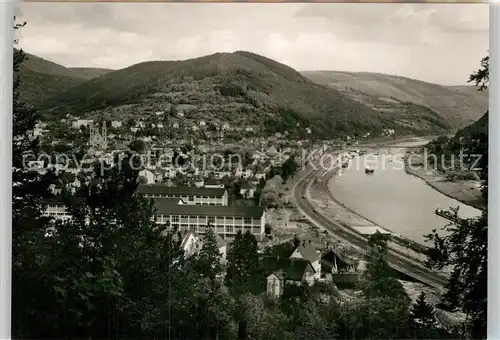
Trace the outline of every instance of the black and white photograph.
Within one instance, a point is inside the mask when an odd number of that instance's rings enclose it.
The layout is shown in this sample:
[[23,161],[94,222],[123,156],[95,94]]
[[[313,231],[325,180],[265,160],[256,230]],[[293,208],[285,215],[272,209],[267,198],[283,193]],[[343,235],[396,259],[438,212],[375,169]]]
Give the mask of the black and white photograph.
[[60,3],[24,2],[16,5],[13,27],[12,220],[11,334],[13,339],[323,340],[328,339],[487,339],[488,221],[489,4],[320,3]]

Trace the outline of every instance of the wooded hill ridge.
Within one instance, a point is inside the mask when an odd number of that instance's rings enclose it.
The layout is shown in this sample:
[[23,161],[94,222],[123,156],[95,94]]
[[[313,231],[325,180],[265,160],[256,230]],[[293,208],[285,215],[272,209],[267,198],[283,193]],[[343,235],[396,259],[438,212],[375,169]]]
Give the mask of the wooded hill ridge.
[[[198,58],[180,61],[148,61],[118,70],[83,68],[68,68],[30,54],[22,67],[23,83],[21,87],[23,99],[36,106],[45,117],[58,118],[69,113],[76,116],[85,116],[92,112],[120,110],[120,115],[148,116],[157,111],[167,111],[172,106],[185,111],[190,119],[226,122],[241,126],[251,126],[262,132],[294,132],[299,135],[305,133],[305,127],[309,127],[317,137],[328,137],[339,134],[350,135],[376,134],[386,129],[393,129],[400,134],[441,134],[462,127],[462,122],[470,122],[474,107],[478,106],[477,119],[484,101],[472,91],[446,88],[435,84],[429,86],[449,94],[441,104],[432,106],[420,98],[429,92],[413,89],[421,82],[405,78],[406,83],[399,86],[409,93],[421,91],[424,95],[406,96],[394,96],[384,103],[391,107],[382,110],[369,99],[375,95],[358,91],[356,95],[341,88],[335,88],[307,72],[302,74],[285,65],[254,53],[240,51],[232,53],[218,53]],[[463,115],[453,104],[471,98],[471,107],[464,106]],[[361,80],[356,87],[363,88]]]
[[312,71],[302,71],[303,75],[319,83],[327,85],[360,102],[382,111],[399,114],[407,109],[407,103],[417,104],[435,111],[455,128],[460,129],[476,121],[488,109],[488,91],[480,91],[474,86],[445,86],[399,76],[385,74],[365,72]]

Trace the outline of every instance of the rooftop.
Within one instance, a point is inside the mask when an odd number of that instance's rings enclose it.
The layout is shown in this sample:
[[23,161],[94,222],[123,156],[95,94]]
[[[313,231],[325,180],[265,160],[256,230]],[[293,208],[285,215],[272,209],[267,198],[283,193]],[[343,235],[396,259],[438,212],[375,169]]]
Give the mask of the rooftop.
[[221,247],[226,246],[228,242],[221,237],[220,235],[216,234],[217,247],[219,248],[223,248]]
[[195,238],[199,237],[198,236],[196,232],[192,231],[187,231],[183,236],[183,238],[181,244],[181,248],[183,248],[184,249],[188,241],[191,236],[191,235]]
[[315,272],[308,260],[300,259],[294,259],[275,257],[266,257],[268,256],[262,258],[263,267],[267,275],[273,274],[273,273],[279,277],[281,276],[287,280],[301,281],[308,266],[312,272]]
[[70,196],[64,197],[60,195],[54,195],[56,196],[51,196],[43,199],[42,202],[43,204],[54,205],[81,205],[86,203],[86,198],[84,197],[80,197]]
[[214,178],[210,178],[205,181],[205,185],[217,185],[221,184],[221,181],[218,180]]
[[174,200],[167,198],[154,198],[154,206],[156,210],[156,214],[171,215],[190,215],[213,216],[251,217],[256,218],[261,218],[264,212],[263,207],[233,205],[229,206],[215,205],[193,205],[183,204],[179,205],[175,199]]
[[138,186],[137,192],[141,194],[161,194],[170,195],[189,196],[187,195],[199,196],[222,197],[226,190],[223,188],[213,188],[191,187],[169,187],[164,184],[142,184]]
[[312,263],[320,259],[320,255],[316,253],[316,252],[312,246],[304,241],[303,240],[295,250],[298,250],[301,254],[304,259]]

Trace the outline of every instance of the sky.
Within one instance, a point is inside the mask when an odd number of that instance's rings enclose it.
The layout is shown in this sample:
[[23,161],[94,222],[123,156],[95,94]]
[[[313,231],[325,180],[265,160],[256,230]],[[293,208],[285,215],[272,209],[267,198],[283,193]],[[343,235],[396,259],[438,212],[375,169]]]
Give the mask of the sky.
[[149,60],[182,60],[220,52],[249,51],[263,55],[299,70],[366,71],[404,76],[444,85],[465,85],[470,73],[479,67],[481,58],[488,53],[489,8],[487,4],[382,4],[224,3],[53,3],[22,2],[18,9],[18,18],[28,23],[20,32],[20,46],[27,52],[69,67],[94,67],[118,69]]

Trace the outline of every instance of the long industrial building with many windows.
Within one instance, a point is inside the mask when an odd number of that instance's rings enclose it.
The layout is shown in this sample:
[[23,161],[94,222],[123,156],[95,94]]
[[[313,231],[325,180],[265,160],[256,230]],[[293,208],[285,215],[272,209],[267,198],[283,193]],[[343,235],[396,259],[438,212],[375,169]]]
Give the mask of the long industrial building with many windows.
[[[153,199],[155,210],[154,216],[156,223],[170,226],[173,230],[186,231],[193,231],[200,234],[204,234],[207,228],[212,228],[215,233],[227,240],[233,239],[237,232],[249,232],[255,236],[258,241],[262,240],[265,232],[266,216],[265,210],[258,206],[228,205],[228,194],[225,189],[215,188],[168,187],[164,185],[140,185],[137,192],[144,197]],[[54,197],[46,202],[46,207],[43,215],[59,219],[70,219],[71,215],[65,203],[59,197]],[[69,204],[85,204],[85,198],[76,198]]]
[[183,231],[193,231],[200,234],[204,234],[207,228],[212,228],[214,232],[224,239],[232,239],[238,231],[252,233],[259,240],[261,240],[265,231],[266,216],[263,208],[256,206],[243,206],[233,205],[225,206],[219,205],[215,206],[186,204],[182,199],[168,198],[154,198],[156,224],[168,224],[171,228]]

